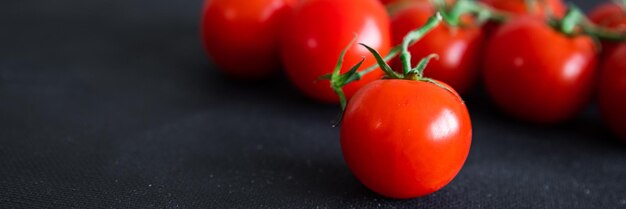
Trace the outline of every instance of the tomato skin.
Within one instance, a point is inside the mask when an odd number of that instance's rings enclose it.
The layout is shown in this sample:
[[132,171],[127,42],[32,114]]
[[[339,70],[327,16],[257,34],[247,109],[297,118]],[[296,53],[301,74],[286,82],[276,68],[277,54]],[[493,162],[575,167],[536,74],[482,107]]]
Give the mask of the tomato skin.
[[[612,2],[608,2],[603,4],[602,4],[593,10],[589,15],[590,20],[595,23],[608,28],[617,30],[622,31],[626,31],[626,11],[619,5]],[[607,54],[611,54],[618,44],[614,42],[607,41],[603,41],[602,44],[603,53]]]
[[566,11],[566,7],[563,0],[548,0],[542,5],[541,0],[537,0],[537,7],[533,9],[529,9],[526,5],[525,0],[479,0],[482,2],[493,7],[493,8],[505,11],[510,12],[517,15],[531,15],[537,17],[545,17],[548,11],[552,11],[555,16],[560,17],[564,15]]
[[[440,60],[431,62],[426,70],[429,77],[435,79],[440,80],[450,85],[461,94],[465,93],[471,88],[478,76],[478,67],[484,38],[481,27],[453,28],[445,24],[441,24],[430,32],[422,39],[409,48],[412,56],[412,63],[418,63],[420,59],[427,56],[432,53],[436,53],[440,56]],[[401,44],[404,37],[408,32],[423,25],[436,10],[430,3],[414,3],[413,5],[397,12],[392,17],[392,27],[393,41],[394,45]],[[401,69],[400,59],[396,59],[394,63],[394,69]]]
[[[386,5],[398,3],[406,3],[419,2],[428,3],[432,1],[430,0],[380,0],[380,2]],[[446,0],[446,2],[450,4],[451,3],[456,0]]]
[[247,79],[258,79],[267,76],[280,69],[279,52],[279,36],[284,25],[285,18],[296,0],[253,0],[244,2],[228,0],[206,0],[201,21],[201,35],[206,52],[213,60],[220,70],[232,77]]
[[546,124],[557,123],[572,117],[580,111],[589,99],[594,85],[597,59],[596,54],[596,48],[591,38],[584,36],[569,38],[547,25],[544,21],[530,17],[521,17],[513,20],[499,29],[488,44],[484,61],[485,66],[483,75],[487,92],[495,103],[502,109],[513,116],[527,121]]
[[626,44],[622,44],[615,49],[605,62],[601,71],[599,89],[599,104],[602,115],[608,126],[620,137],[626,141]]
[[623,8],[619,5],[612,2],[608,2],[599,6],[592,11],[589,15],[589,17],[594,23],[611,28],[622,29],[626,29],[626,13]]
[[433,193],[446,185],[458,174],[466,159],[471,145],[472,129],[469,114],[463,102],[456,94],[430,83],[406,80],[378,80],[367,85],[357,92],[349,102],[345,112],[341,128],[341,145],[345,161],[356,177],[368,188],[386,197],[402,199],[422,196]]
[[[289,23],[283,35],[281,55],[286,74],[293,84],[310,97],[323,102],[338,103],[338,97],[330,87],[327,80],[318,80],[319,77],[332,72],[342,51],[357,34],[357,43],[364,43],[377,50],[384,56],[390,49],[389,19],[383,6],[378,0],[308,0],[300,3],[289,18]],[[349,49],[345,57],[341,72],[346,72],[364,57],[366,58],[360,70],[376,64],[374,57],[362,46],[354,44]],[[348,84],[344,89],[347,98],[349,98],[362,86],[381,77],[384,73],[378,69],[356,82]]]

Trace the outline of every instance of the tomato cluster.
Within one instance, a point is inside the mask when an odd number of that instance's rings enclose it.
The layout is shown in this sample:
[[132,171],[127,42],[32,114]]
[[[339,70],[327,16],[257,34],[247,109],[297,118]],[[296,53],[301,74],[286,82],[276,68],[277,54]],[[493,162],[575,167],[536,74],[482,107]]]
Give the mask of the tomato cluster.
[[[597,95],[602,114],[609,127],[626,140],[626,9],[622,3],[607,3],[592,12],[589,19],[576,7],[566,7],[562,0],[264,0],[252,0],[245,3],[229,0],[206,0],[202,19],[202,38],[208,55],[224,73],[236,78],[257,79],[268,76],[281,67],[293,85],[305,95],[317,101],[341,104],[343,110],[341,120],[341,146],[347,165],[362,183],[379,194],[393,198],[411,198],[433,193],[452,181],[464,164],[470,149],[472,138],[472,126],[470,116],[461,95],[466,95],[480,80],[491,99],[502,111],[517,119],[539,124],[556,124],[575,117]],[[595,43],[600,38],[602,45]]]

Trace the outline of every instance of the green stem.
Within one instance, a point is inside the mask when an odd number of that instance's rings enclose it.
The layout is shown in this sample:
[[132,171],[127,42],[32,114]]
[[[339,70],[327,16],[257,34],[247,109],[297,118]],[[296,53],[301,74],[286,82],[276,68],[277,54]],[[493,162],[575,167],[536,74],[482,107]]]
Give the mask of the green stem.
[[438,11],[441,13],[444,20],[448,25],[456,27],[462,27],[463,22],[461,20],[462,16],[470,14],[477,16],[478,21],[478,25],[481,25],[489,20],[497,22],[503,22],[507,20],[511,15],[505,12],[499,11],[492,8],[482,3],[471,0],[457,0],[449,10],[444,0],[435,0],[435,5]]
[[[348,50],[356,39],[356,37],[345,47],[341,53],[338,61],[332,73],[320,77],[320,79],[326,79],[330,80],[330,85],[331,87],[339,97],[342,110],[344,110],[347,105],[347,99],[342,88],[349,83],[359,80],[368,73],[369,73],[378,68],[381,68],[389,78],[394,78],[399,79],[404,78],[404,74],[399,74],[392,70],[387,62],[397,56],[400,52],[404,51],[404,55],[408,54],[407,48],[415,43],[438,25],[439,25],[442,20],[440,13],[437,13],[429,18],[425,25],[410,32],[404,39],[402,45],[392,48],[387,56],[383,58],[376,50],[364,44],[360,44],[371,52],[376,59],[377,63],[378,64],[361,71],[358,70],[364,60],[360,62],[345,73],[341,74],[341,70],[344,58]],[[409,58],[409,66],[410,64],[410,56]]]
[[[574,5],[570,5],[568,11],[561,21],[552,21],[553,25],[557,26],[558,30],[568,36],[572,37],[577,35],[581,32],[584,34],[603,40],[614,41],[626,41],[626,31],[617,31],[598,26],[591,22],[584,14],[579,8]],[[581,31],[577,31],[579,28]]]
[[613,30],[598,26],[592,23],[591,21],[585,20],[581,25],[582,30],[587,34],[600,39],[608,41],[619,42],[626,41],[626,31],[621,31],[621,32]]
[[[511,18],[512,14],[511,14],[507,12],[494,9],[488,6],[481,2],[473,2],[476,4],[473,6],[473,9],[477,15],[479,20],[490,20],[496,22],[501,23],[505,22]],[[480,22],[484,22],[486,21],[482,21]]]
[[576,31],[577,26],[581,24],[585,17],[583,12],[574,5],[570,5],[570,6],[567,13],[566,14],[560,22],[559,26],[559,30],[563,33],[568,36],[574,36]]
[[399,57],[402,64],[403,70],[403,74],[406,75],[411,71],[410,61],[411,63],[411,55],[408,49],[410,45],[412,45],[440,24],[442,20],[442,16],[438,11],[435,15],[431,16],[424,25],[420,28],[412,31],[407,34],[403,39],[401,47],[402,47],[400,57]]

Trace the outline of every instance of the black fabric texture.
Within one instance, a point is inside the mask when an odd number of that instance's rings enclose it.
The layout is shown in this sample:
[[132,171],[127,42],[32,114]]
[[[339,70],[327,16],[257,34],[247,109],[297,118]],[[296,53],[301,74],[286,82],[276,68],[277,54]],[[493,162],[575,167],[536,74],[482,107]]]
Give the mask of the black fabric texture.
[[[0,4],[0,208],[501,208],[626,208],[626,145],[607,132],[593,105],[579,117],[566,124],[548,127],[519,122],[499,112],[480,89],[466,97],[474,128],[472,149],[465,166],[453,182],[433,195],[409,200],[396,200],[384,198],[368,190],[356,180],[343,161],[339,141],[339,129],[330,126],[337,115],[339,106],[319,104],[304,97],[280,74],[269,80],[254,82],[233,80],[221,74],[206,56],[201,47],[198,28],[202,1],[140,0],[85,1],[81,0],[2,0]],[[573,1],[588,10],[598,2]]]

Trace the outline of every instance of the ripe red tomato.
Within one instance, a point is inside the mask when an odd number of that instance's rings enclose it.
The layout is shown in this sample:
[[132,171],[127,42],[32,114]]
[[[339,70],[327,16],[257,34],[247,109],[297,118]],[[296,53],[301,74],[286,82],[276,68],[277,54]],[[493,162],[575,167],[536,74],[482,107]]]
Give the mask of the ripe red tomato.
[[280,69],[279,52],[279,38],[285,19],[295,0],[252,0],[248,1],[216,0],[207,0],[204,8],[201,25],[202,37],[206,51],[220,69],[227,74],[234,77],[251,79],[264,77]]
[[[386,5],[388,4],[397,3],[403,3],[420,2],[431,2],[431,0],[380,0],[380,2]],[[450,3],[455,0],[446,0],[447,3]]]
[[[430,32],[422,39],[409,48],[412,56],[412,63],[418,63],[420,59],[427,56],[432,53],[437,53],[440,57],[439,61],[434,61],[429,64],[427,71],[430,78],[440,80],[450,85],[461,94],[466,93],[475,82],[478,72],[478,65],[480,62],[480,54],[483,43],[483,36],[481,28],[478,26],[474,27],[470,26],[464,27],[452,27],[445,24],[441,24],[436,28]],[[401,44],[404,37],[408,32],[424,24],[432,14],[436,11],[431,3],[414,3],[407,8],[397,11],[392,17],[392,33],[394,45]],[[396,59],[394,63],[395,69],[401,69],[400,59]]]
[[535,8],[528,8],[526,2],[529,0],[479,0],[482,2],[493,7],[493,8],[513,13],[519,15],[525,15],[529,14],[534,16],[543,17],[550,11],[557,17],[562,17],[566,11],[566,7],[562,0],[535,0]]
[[420,81],[390,79],[372,82],[359,90],[349,102],[345,111],[341,129],[341,145],[345,161],[353,173],[364,185],[383,196],[400,199],[417,197],[433,193],[446,185],[458,174],[466,159],[471,145],[472,129],[469,115],[464,103],[456,93],[444,89],[434,84]]
[[[299,5],[288,19],[290,20],[283,36],[282,47],[282,59],[286,73],[293,84],[310,97],[323,102],[337,103],[339,98],[329,86],[329,80],[316,80],[321,76],[332,72],[341,52],[357,34],[357,43],[365,43],[385,55],[390,49],[389,21],[384,6],[377,0],[308,0]],[[366,49],[355,44],[347,52],[341,72],[347,71],[364,57],[366,58],[361,69],[377,64],[374,58]],[[383,74],[380,70],[375,70],[358,81],[347,85],[344,89],[347,98],[351,97],[360,87],[372,81],[380,78]]]
[[626,44],[622,44],[613,51],[604,64],[601,72],[599,88],[599,103],[602,115],[605,121],[614,132],[623,139],[626,140]]
[[[626,31],[626,10],[620,5],[611,2],[607,2],[607,3],[600,5],[589,14],[590,19],[595,23],[608,28],[617,30],[622,31]],[[613,42],[602,42],[603,51],[607,54],[611,54],[617,44]]]
[[549,26],[542,20],[530,17],[519,17],[501,27],[493,36],[487,47],[483,62],[485,66],[483,75],[486,89],[493,101],[505,111],[514,116],[529,121],[539,123],[556,123],[574,116],[587,102],[591,94],[596,72],[595,66],[597,62],[596,53],[596,47],[592,39],[586,36],[567,37]]
[[622,29],[622,30],[626,29],[626,12],[622,6],[612,2],[608,2],[601,5],[596,8],[589,14],[589,18],[594,22],[603,26],[611,28]]

